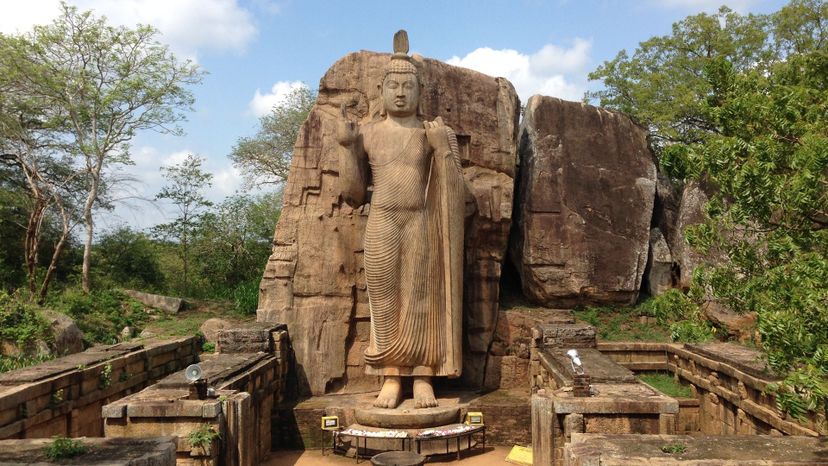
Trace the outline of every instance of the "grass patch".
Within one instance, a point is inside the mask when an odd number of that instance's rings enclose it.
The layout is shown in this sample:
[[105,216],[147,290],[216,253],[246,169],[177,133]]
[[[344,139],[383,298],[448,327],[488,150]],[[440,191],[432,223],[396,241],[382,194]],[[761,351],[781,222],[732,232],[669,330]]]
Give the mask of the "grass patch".
[[574,314],[576,318],[589,324],[596,328],[598,339],[605,341],[644,341],[665,342],[670,341],[670,332],[668,327],[655,322],[640,321],[640,312],[634,308],[589,307],[575,310]]
[[186,337],[200,334],[200,326],[207,320],[211,318],[221,318],[236,323],[255,322],[255,314],[243,313],[238,310],[234,302],[227,300],[188,300],[188,305],[186,309],[174,315],[160,314],[156,319],[146,323],[146,329],[156,337],[163,338]]
[[676,382],[673,375],[667,373],[658,372],[654,373],[645,373],[637,374],[637,378],[643,382],[651,386],[660,392],[668,396],[676,398],[688,398],[692,397],[692,392],[689,386]]
[[82,455],[88,452],[89,448],[80,441],[74,439],[61,437],[57,437],[44,449],[44,453],[51,461],[59,461],[64,459],[73,458],[77,456]]

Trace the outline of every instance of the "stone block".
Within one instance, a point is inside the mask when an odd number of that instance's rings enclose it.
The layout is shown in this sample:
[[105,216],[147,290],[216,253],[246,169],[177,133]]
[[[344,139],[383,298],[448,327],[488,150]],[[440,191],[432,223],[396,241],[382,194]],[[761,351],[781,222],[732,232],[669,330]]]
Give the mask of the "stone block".
[[574,323],[572,324],[539,324],[534,327],[533,336],[540,341],[540,346],[546,348],[562,348],[566,349],[575,348],[596,348],[596,338],[595,329],[591,325],[580,323]]

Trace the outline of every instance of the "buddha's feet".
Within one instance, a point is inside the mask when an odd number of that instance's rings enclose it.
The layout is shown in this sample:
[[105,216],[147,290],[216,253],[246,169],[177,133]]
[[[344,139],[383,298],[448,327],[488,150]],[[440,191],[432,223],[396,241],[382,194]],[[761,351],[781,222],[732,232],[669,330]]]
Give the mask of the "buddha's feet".
[[437,400],[434,393],[431,381],[431,377],[415,377],[413,384],[413,395],[415,404],[415,408],[428,408],[438,406]]
[[380,408],[387,408],[392,409],[397,407],[401,400],[401,378],[398,376],[386,376],[381,390],[377,398],[374,402],[374,406]]

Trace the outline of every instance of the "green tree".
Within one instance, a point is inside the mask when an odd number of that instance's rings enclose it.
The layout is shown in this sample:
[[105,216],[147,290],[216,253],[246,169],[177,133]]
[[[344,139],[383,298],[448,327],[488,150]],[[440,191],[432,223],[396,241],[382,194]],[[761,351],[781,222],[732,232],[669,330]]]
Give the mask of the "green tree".
[[244,282],[254,280],[258,283],[261,277],[261,272],[270,253],[273,230],[280,213],[281,197],[278,193],[269,193],[256,196],[238,195],[228,197],[209,214],[209,220],[205,222],[197,247],[201,277],[218,291],[231,291]]
[[202,170],[203,159],[190,153],[180,164],[161,168],[168,182],[156,196],[156,200],[165,199],[172,203],[176,208],[178,212],[177,216],[170,222],[154,226],[153,231],[160,237],[170,239],[177,243],[177,253],[183,264],[183,293],[189,293],[189,281],[191,246],[194,238],[202,227],[202,222],[206,208],[213,204],[204,197],[204,191],[211,186],[212,175]]
[[95,257],[97,265],[96,270],[100,276],[112,281],[117,285],[138,288],[148,288],[152,290],[160,290],[164,284],[165,278],[160,266],[158,254],[152,241],[146,234],[133,230],[126,226],[121,226],[101,236],[96,245]]
[[241,171],[248,186],[260,186],[280,183],[287,179],[294,147],[301,128],[316,100],[316,93],[304,85],[290,92],[282,102],[274,106],[270,113],[260,118],[257,133],[251,137],[243,137],[238,140],[229,156],[235,167]]
[[65,132],[66,142],[71,154],[79,158],[86,193],[80,210],[85,227],[82,284],[84,291],[88,292],[94,224],[93,212],[106,185],[107,168],[119,164],[130,164],[129,143],[136,133],[143,130],[180,134],[181,130],[176,124],[184,118],[181,110],[190,108],[194,99],[186,86],[200,82],[201,74],[194,63],[179,60],[163,45],[156,41],[157,31],[150,26],[138,26],[134,29],[108,26],[104,18],[96,18],[89,12],[82,12],[64,3],[61,16],[49,25],[35,27],[33,32],[9,42],[9,49],[4,49],[9,77],[16,91],[33,99],[50,110],[49,114]]
[[828,63],[828,6],[824,0],[795,0],[771,15],[742,16],[722,8],[717,15],[694,15],[674,25],[672,35],[648,40],[630,57],[624,51],[590,75],[593,79],[604,79],[605,89],[592,94],[603,105],[625,111],[653,131],[653,145],[662,165],[675,180],[698,179],[713,187],[706,210],[707,221],[686,231],[689,242],[712,259],[697,271],[693,295],[716,300],[739,312],[756,311],[764,351],[772,368],[789,375],[775,390],[779,407],[795,416],[826,407],[828,363],[828,128]]

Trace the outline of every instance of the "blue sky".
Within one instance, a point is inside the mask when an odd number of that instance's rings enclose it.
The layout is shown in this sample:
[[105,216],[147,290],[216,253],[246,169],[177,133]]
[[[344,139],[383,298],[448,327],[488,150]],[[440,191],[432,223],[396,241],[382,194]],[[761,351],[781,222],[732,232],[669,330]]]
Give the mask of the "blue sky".
[[[390,51],[392,34],[399,29],[408,29],[412,52],[512,80],[523,102],[536,92],[578,101],[585,91],[600,88],[600,82],[588,82],[585,75],[623,49],[634,50],[638,43],[653,36],[668,34],[673,23],[693,13],[716,10],[722,3],[742,13],[766,13],[778,10],[787,2],[779,0],[584,0],[402,1],[202,0],[71,0],[81,9],[91,9],[117,24],[149,23],[161,31],[159,38],[180,56],[192,58],[208,73],[201,85],[193,88],[197,104],[184,125],[187,135],[176,137],[146,133],[138,135],[131,146],[135,165],[126,169],[139,180],[130,193],[137,198],[152,198],[163,183],[159,166],[179,161],[192,152],[206,158],[206,168],[214,174],[214,184],[208,195],[215,202],[243,188],[240,177],[226,157],[239,137],[254,134],[258,117],[293,86],[303,82],[314,89],[329,66],[347,53],[360,50]],[[0,0],[0,33],[25,31],[33,24],[50,22],[59,12],[59,0]],[[164,221],[170,208],[133,200],[98,220],[104,229],[123,222],[142,228]]]

